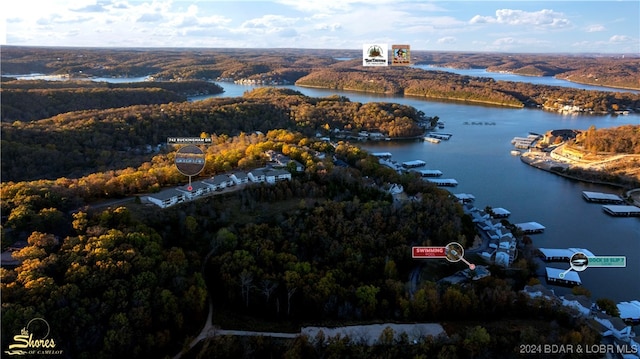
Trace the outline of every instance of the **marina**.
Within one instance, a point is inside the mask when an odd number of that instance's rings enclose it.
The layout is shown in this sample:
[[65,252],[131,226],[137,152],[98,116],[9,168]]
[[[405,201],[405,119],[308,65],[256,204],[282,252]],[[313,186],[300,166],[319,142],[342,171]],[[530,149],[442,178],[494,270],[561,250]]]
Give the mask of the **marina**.
[[589,202],[602,203],[606,203],[621,204],[625,201],[618,195],[606,193],[599,192],[583,191],[582,194],[583,198]]
[[619,217],[640,216],[640,208],[635,206],[629,205],[605,205],[601,207],[603,208],[604,212],[612,216]]
[[519,223],[514,225],[517,227],[524,232],[522,233],[529,234],[542,233],[545,229],[545,227],[539,223],[537,222],[525,222],[523,223]]
[[541,136],[536,134],[530,134],[526,137],[514,137],[511,142],[516,148],[521,149],[528,149],[532,147],[534,142],[538,140]]
[[546,267],[546,278],[548,283],[552,284],[556,284],[572,286],[581,285],[582,283],[579,274],[575,271],[571,270],[561,269],[550,267]]

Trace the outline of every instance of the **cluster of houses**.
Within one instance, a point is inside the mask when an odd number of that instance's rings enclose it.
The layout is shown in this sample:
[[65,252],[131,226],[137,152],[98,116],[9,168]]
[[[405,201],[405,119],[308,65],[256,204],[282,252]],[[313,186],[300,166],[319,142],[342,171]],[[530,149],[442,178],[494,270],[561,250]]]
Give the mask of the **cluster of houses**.
[[625,321],[636,322],[640,319],[640,302],[636,301],[630,302],[622,302],[617,304],[618,309],[621,313],[621,317],[613,317],[599,310],[598,306],[585,296],[577,296],[572,294],[568,294],[563,296],[557,296],[553,290],[548,289],[542,285],[538,284],[533,286],[526,286],[522,292],[532,298],[539,298],[548,300],[554,303],[568,308],[577,315],[586,318],[590,326],[600,333],[604,344],[613,344],[627,353],[619,353],[625,358],[640,358],[640,353],[638,349],[640,346],[632,329]]
[[471,216],[473,222],[478,230],[483,232],[489,239],[489,250],[481,253],[481,257],[486,260],[506,268],[510,267],[513,263],[517,254],[517,241],[511,231],[502,224],[500,219],[508,217],[510,212],[502,208],[493,208],[491,214],[477,208],[472,204],[474,197],[468,194],[459,194],[455,196],[463,203],[463,208],[465,213]]
[[238,171],[232,173],[217,175],[207,179],[193,182],[189,185],[163,190],[159,192],[145,196],[140,199],[144,202],[155,204],[162,208],[166,208],[177,204],[196,199],[214,192],[219,191],[239,185],[250,183],[264,183],[271,184],[285,180],[291,180],[291,173],[284,168],[297,172],[303,172],[305,168],[301,163],[277,151],[269,150],[264,153],[267,160],[267,167],[255,169],[248,172]]
[[253,169],[249,172],[238,171],[233,173],[216,175],[208,179],[193,182],[189,185],[166,189],[156,193],[145,196],[141,199],[148,203],[152,203],[162,208],[166,208],[177,204],[196,199],[211,193],[242,184],[253,183],[266,183],[271,184],[285,180],[291,180],[291,173],[283,169],[269,168]]
[[361,141],[371,140],[374,141],[386,140],[390,140],[390,137],[388,135],[381,132],[371,132],[363,130],[356,133],[354,131],[334,129],[333,132],[333,136],[338,139],[347,139]]

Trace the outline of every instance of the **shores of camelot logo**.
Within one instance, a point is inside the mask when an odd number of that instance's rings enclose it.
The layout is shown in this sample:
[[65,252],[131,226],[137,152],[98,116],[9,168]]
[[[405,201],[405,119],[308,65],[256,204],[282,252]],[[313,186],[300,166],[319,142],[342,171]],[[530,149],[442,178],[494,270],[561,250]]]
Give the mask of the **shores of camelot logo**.
[[386,44],[364,44],[363,47],[363,66],[388,66],[388,50]]
[[19,334],[13,336],[13,342],[9,346],[5,353],[12,356],[17,355],[60,355],[63,351],[59,349],[56,349],[56,343],[54,339],[49,337],[50,331],[50,325],[44,318],[32,318],[23,329],[22,328]]

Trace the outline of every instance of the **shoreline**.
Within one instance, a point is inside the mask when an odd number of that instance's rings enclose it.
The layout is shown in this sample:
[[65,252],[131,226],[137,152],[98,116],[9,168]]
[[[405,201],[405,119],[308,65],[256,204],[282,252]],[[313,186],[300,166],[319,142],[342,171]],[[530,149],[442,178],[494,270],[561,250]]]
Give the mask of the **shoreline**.
[[559,176],[573,180],[594,184],[604,185],[619,188],[626,192],[627,191],[634,189],[623,184],[604,181],[587,179],[572,175],[552,170],[551,168],[556,167],[561,167],[567,169],[572,166],[569,165],[551,160],[549,160],[553,163],[546,165],[542,163],[536,163],[540,161],[525,155],[524,152],[520,157],[520,161],[532,167],[551,173],[555,174]]

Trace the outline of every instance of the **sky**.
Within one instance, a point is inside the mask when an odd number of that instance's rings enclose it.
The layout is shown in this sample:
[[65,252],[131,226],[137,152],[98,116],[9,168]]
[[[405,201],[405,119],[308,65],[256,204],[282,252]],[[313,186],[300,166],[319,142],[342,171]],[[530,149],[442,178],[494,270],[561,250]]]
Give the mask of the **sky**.
[[103,47],[184,47],[225,48],[307,48],[362,49],[363,44],[409,44],[414,50],[448,51],[575,53],[640,53],[640,0],[608,1],[526,1],[326,0],[223,1],[219,0],[10,0],[0,4],[0,45]]

